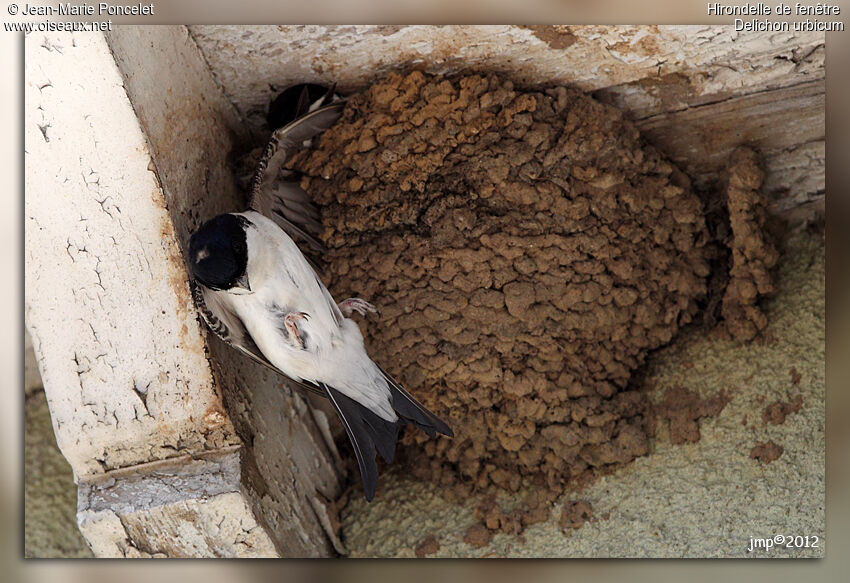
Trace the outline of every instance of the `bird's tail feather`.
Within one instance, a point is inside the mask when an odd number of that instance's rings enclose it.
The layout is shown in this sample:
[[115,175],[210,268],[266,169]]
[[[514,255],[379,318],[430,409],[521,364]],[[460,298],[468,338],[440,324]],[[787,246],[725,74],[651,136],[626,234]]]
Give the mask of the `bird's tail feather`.
[[340,418],[352,445],[358,463],[367,501],[371,501],[375,494],[378,472],[375,457],[376,450],[387,463],[392,463],[394,456],[400,422],[384,419],[366,407],[335,389],[320,383],[321,388],[325,390],[331,402]]
[[413,424],[427,433],[430,437],[435,438],[438,432],[453,438],[453,433],[448,425],[427,409],[407,392],[391,377],[381,369],[391,391],[391,403],[399,418],[397,421],[388,421],[370,409],[332,387],[319,382],[320,389],[324,390],[341,420],[353,448],[358,464],[367,501],[371,501],[375,495],[378,473],[375,457],[376,450],[387,463],[393,462],[400,425],[408,423]]
[[404,422],[413,424],[427,433],[432,438],[436,438],[438,433],[451,437],[455,437],[450,427],[411,395],[385,371],[379,367],[391,390],[391,401],[394,410]]

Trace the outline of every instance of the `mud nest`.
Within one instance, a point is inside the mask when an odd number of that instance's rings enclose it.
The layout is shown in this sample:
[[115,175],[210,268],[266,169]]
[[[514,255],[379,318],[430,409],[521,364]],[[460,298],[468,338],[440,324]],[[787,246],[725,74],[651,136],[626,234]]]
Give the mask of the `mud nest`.
[[641,139],[637,130],[619,112],[574,89],[562,87],[527,92],[496,76],[464,76],[446,79],[415,72],[405,76],[393,74],[349,100],[341,121],[323,135],[317,149],[300,153],[289,164],[304,174],[304,186],[321,206],[328,252],[325,279],[335,296],[361,295],[379,306],[380,314],[362,325],[371,356],[453,427],[457,437],[428,442],[421,432],[405,433],[406,451],[416,474],[463,488],[497,486],[516,490],[524,477],[537,478],[555,490],[590,469],[629,461],[648,451],[646,396],[629,386],[630,376],[651,350],[665,344],[695,315],[709,269],[705,257],[706,232],[701,204],[684,175]]
[[738,148],[732,153],[729,163],[726,194],[732,236],[727,242],[731,255],[729,278],[722,301],[722,313],[726,330],[730,336],[741,341],[750,341],[768,325],[767,317],[758,305],[758,300],[774,291],[770,270],[776,265],[779,255],[765,230],[767,200],[761,189],[765,175],[756,152],[748,148]]

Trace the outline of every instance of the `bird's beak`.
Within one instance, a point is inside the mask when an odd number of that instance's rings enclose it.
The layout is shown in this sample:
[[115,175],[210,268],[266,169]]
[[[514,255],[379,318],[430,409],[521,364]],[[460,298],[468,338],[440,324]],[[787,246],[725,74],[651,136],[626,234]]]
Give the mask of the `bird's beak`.
[[242,293],[253,293],[250,287],[248,277],[246,273],[243,276],[237,279],[234,288],[238,290]]

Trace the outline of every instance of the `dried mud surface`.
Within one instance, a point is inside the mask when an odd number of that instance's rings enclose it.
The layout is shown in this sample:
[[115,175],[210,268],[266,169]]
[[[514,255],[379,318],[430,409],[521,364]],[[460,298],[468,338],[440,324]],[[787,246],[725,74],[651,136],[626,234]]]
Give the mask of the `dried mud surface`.
[[418,544],[415,550],[415,554],[417,558],[422,558],[436,553],[440,550],[440,546],[435,536],[433,535],[429,535]]
[[559,522],[560,527],[565,533],[569,529],[577,529],[582,527],[588,521],[593,519],[593,514],[591,505],[583,501],[577,501],[564,504]]
[[519,504],[511,510],[504,510],[494,496],[489,497],[475,508],[474,515],[488,530],[494,533],[498,532],[516,535],[521,535],[527,527],[548,520],[550,513],[550,508],[552,500],[538,492],[529,495]]
[[321,206],[328,252],[325,279],[335,296],[358,295],[375,303],[382,312],[362,325],[371,355],[425,404],[452,424],[456,438],[429,442],[419,431],[404,434],[412,467],[418,477],[436,479],[460,493],[493,485],[516,491],[525,476],[556,490],[591,469],[627,462],[648,452],[647,397],[628,385],[631,374],[651,350],[667,343],[695,314],[706,289],[705,228],[701,203],[691,190],[687,178],[656,151],[642,144],[637,130],[618,111],[568,87],[526,92],[495,76],[435,78],[416,72],[404,76],[393,74],[348,101],[342,120],[323,135],[317,149],[302,152],[289,164],[304,174],[304,186]]
[[764,227],[767,201],[761,190],[764,174],[757,154],[749,148],[739,148],[733,152],[730,160],[727,193],[729,217],[732,235],[728,245],[731,251],[731,265],[729,271],[729,280],[723,297],[721,310],[726,331],[737,340],[750,341],[767,326],[767,318],[761,309],[756,305],[760,297],[772,293],[774,289],[769,270],[774,267],[778,259],[777,251],[768,238]]
[[784,451],[783,447],[771,440],[764,443],[760,443],[753,447],[750,453],[750,457],[762,463],[770,463],[780,458]]
[[765,423],[769,423],[775,425],[779,425],[784,423],[787,416],[791,414],[799,412],[802,407],[802,397],[798,395],[789,402],[776,401],[765,408],[762,414],[762,418]]
[[681,387],[673,387],[667,389],[662,400],[654,407],[658,416],[669,421],[669,427],[670,439],[673,444],[694,443],[699,441],[701,437],[699,425],[699,419],[706,417],[714,417],[720,414],[731,399],[723,389],[710,397],[703,398],[695,392]]
[[463,539],[465,542],[474,548],[481,548],[486,546],[491,542],[493,535],[491,531],[484,525],[480,523],[476,523],[469,527],[466,532]]

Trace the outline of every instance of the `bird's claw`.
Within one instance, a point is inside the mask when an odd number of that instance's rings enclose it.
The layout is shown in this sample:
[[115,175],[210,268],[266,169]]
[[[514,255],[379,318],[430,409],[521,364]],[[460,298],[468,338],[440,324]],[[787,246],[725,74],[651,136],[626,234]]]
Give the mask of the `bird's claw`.
[[346,317],[350,317],[355,311],[364,317],[368,313],[379,313],[376,307],[370,303],[360,298],[349,298],[337,304],[339,308]]
[[291,340],[295,345],[303,349],[306,347],[298,329],[298,322],[301,320],[309,320],[309,315],[303,312],[288,312],[284,319],[284,325],[288,332]]

